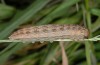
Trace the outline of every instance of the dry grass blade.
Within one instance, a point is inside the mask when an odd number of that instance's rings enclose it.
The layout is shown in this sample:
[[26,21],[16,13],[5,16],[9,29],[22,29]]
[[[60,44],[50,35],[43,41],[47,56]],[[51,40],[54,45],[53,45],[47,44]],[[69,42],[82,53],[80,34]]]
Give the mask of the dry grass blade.
[[66,55],[63,43],[65,42],[60,41],[59,43],[61,48],[62,54],[62,65],[68,65],[68,59]]

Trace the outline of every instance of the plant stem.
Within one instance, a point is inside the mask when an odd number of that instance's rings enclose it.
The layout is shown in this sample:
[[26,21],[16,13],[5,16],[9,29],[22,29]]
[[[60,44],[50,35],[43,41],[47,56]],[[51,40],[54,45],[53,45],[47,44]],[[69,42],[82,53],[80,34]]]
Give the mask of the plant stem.
[[[89,0],[85,0],[85,4],[86,12],[86,16],[87,26],[90,32],[90,38],[92,36],[91,33],[91,16],[89,10]],[[87,65],[92,65],[91,58],[91,53],[89,52],[93,51],[91,49],[91,44],[90,43],[92,42],[87,42],[89,41],[85,42],[85,49],[86,53]]]
[[[0,42],[32,42],[34,40],[28,40],[30,41],[26,40],[28,41],[24,40],[11,40],[7,39],[9,40],[0,40]],[[99,36],[100,38],[100,35],[97,36],[92,38],[80,40],[79,40],[75,42],[84,41],[99,41],[100,40]],[[52,40],[55,41],[75,41],[71,39],[59,39],[57,40]],[[51,41],[49,40],[42,40],[45,41]],[[36,40],[34,41],[38,41],[40,40]]]
[[90,32],[90,38],[91,36],[91,16],[89,10],[89,0],[85,0],[85,5],[86,3],[85,7],[86,5],[85,9],[86,7],[86,14],[87,26]]
[[86,53],[87,65],[92,65],[91,63],[91,59],[90,50],[91,52],[90,43],[89,42],[85,42],[85,49]]

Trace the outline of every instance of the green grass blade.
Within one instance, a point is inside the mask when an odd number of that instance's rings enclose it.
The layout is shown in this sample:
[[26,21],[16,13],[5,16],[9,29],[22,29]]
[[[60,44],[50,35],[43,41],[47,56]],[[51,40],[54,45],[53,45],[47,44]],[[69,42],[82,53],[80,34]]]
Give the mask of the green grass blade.
[[96,9],[91,9],[91,11],[90,12],[95,15],[98,16],[100,16],[100,9],[98,9],[94,8]]
[[57,8],[52,12],[49,14],[35,25],[40,25],[43,24],[41,25],[49,23],[55,18],[59,16],[60,16],[66,12],[63,12],[67,10],[65,9],[67,9],[71,6],[80,1],[81,0],[70,0],[66,1],[59,6],[57,7],[59,8]]
[[[0,56],[0,65],[2,65],[6,62],[9,57],[10,56],[18,50],[22,48],[23,46],[23,44],[21,43],[16,43],[16,45],[8,51],[7,51],[1,55]],[[13,44],[13,43],[12,42],[12,44]]]
[[7,51],[11,48],[17,44],[15,43],[10,43],[5,49],[0,52],[0,55]]
[[40,65],[49,65],[51,61],[52,61],[56,54],[58,49],[59,49],[58,43],[53,43],[55,44],[48,44],[48,46],[45,53],[44,54],[44,55],[41,60],[40,63]]
[[[11,20],[12,23],[5,28],[0,34],[0,39],[4,39],[6,37],[15,29],[20,25],[26,22],[39,11],[50,1],[48,0],[37,0],[36,2],[32,4],[29,8],[26,9],[26,11],[19,13],[16,14],[18,15],[14,16],[16,17]],[[8,31],[9,31],[9,32],[8,33]]]
[[53,23],[56,24],[75,24],[80,22],[82,15],[82,13],[78,13],[76,14],[71,17],[61,18],[63,19],[58,20],[55,22]]
[[98,18],[92,25],[92,31],[94,32],[100,28],[100,17],[98,17]]
[[13,8],[13,7],[1,4],[0,5],[0,20],[4,19],[9,18],[15,13],[15,8]]

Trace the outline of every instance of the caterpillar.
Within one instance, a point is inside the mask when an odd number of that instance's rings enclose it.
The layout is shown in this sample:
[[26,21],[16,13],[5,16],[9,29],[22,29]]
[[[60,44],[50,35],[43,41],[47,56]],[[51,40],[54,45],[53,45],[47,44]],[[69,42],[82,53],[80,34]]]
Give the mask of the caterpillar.
[[47,25],[35,26],[23,28],[16,31],[9,37],[9,39],[18,40],[34,41],[52,41],[50,40],[54,41],[52,40],[63,39],[67,39],[78,40],[87,38],[89,36],[89,32],[87,28],[86,30],[86,28],[79,25],[75,25],[71,24],[67,25],[69,24],[51,24]]

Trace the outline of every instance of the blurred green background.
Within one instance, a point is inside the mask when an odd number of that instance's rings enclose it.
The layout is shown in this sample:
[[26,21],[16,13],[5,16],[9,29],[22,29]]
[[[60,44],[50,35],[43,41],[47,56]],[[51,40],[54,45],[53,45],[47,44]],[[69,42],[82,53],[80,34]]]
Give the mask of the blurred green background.
[[[9,36],[16,30],[23,26],[32,25],[32,26],[36,25],[53,24],[78,24],[82,26],[84,26],[88,28],[90,32],[90,38],[95,36],[100,35],[100,0],[0,0],[0,39],[8,39]],[[0,65],[61,65],[62,61],[61,56],[61,50],[59,46],[59,42],[53,42],[52,44],[49,42],[45,42],[42,44],[39,42],[34,43],[36,44],[31,43],[27,44],[20,43],[16,43],[12,42],[13,43],[0,43]],[[69,65],[100,65],[100,41],[92,42],[92,41],[90,42],[65,42],[65,49],[66,53],[68,56]]]

